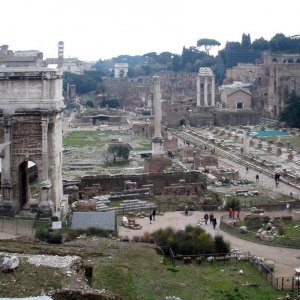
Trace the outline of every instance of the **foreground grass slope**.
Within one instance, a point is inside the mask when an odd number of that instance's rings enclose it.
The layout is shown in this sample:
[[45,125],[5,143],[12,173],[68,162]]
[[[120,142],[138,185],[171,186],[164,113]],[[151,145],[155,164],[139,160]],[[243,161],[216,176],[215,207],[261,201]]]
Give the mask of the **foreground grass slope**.
[[[239,299],[272,300],[285,293],[276,291],[266,282],[250,263],[245,262],[233,263],[219,263],[200,265],[178,265],[175,269],[167,262],[164,264],[161,256],[156,254],[154,248],[148,245],[138,244],[131,243],[120,247],[110,245],[111,258],[99,258],[94,265],[92,284],[93,288],[99,289],[104,288],[120,295],[126,300],[133,299],[163,299],[167,296],[173,295],[181,298],[185,300],[204,299]],[[241,268],[244,272],[244,275],[239,275],[238,272]]]

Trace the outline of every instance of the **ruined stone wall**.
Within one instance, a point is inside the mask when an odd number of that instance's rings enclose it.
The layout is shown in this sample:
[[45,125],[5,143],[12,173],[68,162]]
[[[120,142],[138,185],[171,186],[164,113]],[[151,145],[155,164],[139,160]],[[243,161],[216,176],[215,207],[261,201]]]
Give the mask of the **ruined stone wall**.
[[167,167],[172,165],[172,163],[171,159],[164,157],[159,157],[152,158],[146,158],[144,161],[144,172],[146,173],[150,173],[161,172]]
[[212,114],[214,115],[215,125],[220,126],[229,125],[234,126],[243,125],[247,125],[248,121],[252,126],[259,123],[260,114],[258,112],[250,111],[231,111],[221,110],[217,110]]
[[158,173],[147,173],[135,175],[106,175],[90,176],[86,176],[82,178],[80,184],[79,189],[85,196],[102,195],[109,194],[112,192],[122,192],[124,189],[124,181],[130,180],[137,183],[137,189],[142,188],[144,185],[153,184],[153,194],[159,195],[163,193],[165,187],[171,186],[171,185],[180,182],[178,181],[184,179],[186,183],[200,183],[203,193],[206,191],[206,181],[205,176],[201,173],[194,171],[188,172],[180,172]]

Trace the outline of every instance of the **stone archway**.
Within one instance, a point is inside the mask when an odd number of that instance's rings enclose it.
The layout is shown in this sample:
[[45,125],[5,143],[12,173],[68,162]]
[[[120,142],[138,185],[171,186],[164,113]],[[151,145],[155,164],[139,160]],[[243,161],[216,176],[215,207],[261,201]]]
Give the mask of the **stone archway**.
[[23,161],[19,166],[18,171],[19,169],[19,205],[20,209],[23,209],[26,205],[30,205],[30,200],[32,197],[33,188],[35,185],[35,190],[38,191],[36,187],[38,183],[38,172],[36,164],[31,161]]
[[30,161],[35,163],[38,167],[37,198],[38,210],[40,217],[49,217],[53,214],[63,215],[62,207],[63,201],[62,178],[62,121],[64,105],[62,94],[62,71],[37,67],[25,70],[18,68],[0,69],[0,142],[3,146],[1,173],[2,201],[0,199],[0,215],[12,215],[19,212],[29,202],[30,196],[29,184],[32,177],[28,165]]

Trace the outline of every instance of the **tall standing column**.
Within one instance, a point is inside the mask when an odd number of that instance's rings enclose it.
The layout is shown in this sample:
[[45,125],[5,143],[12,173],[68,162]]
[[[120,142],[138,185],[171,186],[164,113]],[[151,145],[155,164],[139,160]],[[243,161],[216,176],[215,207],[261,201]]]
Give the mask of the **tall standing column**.
[[215,106],[215,79],[213,75],[212,77],[211,92],[211,106]]
[[204,106],[208,106],[208,82],[207,77],[205,77],[204,84]]
[[41,119],[42,133],[42,178],[40,184],[41,191],[40,196],[40,211],[42,211],[43,217],[51,217],[54,211],[54,206],[52,201],[50,201],[49,196],[49,192],[51,187],[51,183],[49,179],[49,166],[48,139],[48,131],[49,117],[45,115],[42,115]]
[[160,82],[160,77],[158,76],[153,76],[154,90],[154,114],[155,112],[154,121],[154,137],[152,143],[152,155],[155,156],[159,156],[163,155],[164,152],[163,147],[163,143],[164,141],[162,137],[161,130],[162,110],[161,103]]
[[201,105],[201,79],[199,75],[197,75],[197,87],[196,85],[197,91],[197,107],[200,107]]
[[42,175],[42,181],[48,180],[48,175],[49,177],[48,170],[49,169],[48,162],[48,158],[49,160],[48,153],[48,128],[49,120],[48,116],[43,116],[41,117],[42,135],[42,162],[43,166]]

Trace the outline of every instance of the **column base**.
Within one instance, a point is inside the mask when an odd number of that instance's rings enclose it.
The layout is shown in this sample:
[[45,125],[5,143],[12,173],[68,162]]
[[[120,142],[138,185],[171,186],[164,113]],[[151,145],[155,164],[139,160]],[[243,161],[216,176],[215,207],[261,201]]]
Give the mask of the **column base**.
[[37,216],[39,218],[51,218],[53,214],[53,212],[51,204],[48,202],[42,202],[44,203],[40,203],[38,207]]
[[9,216],[11,217],[15,215],[16,209],[15,204],[10,201],[4,201],[0,202],[0,215],[3,216]]

